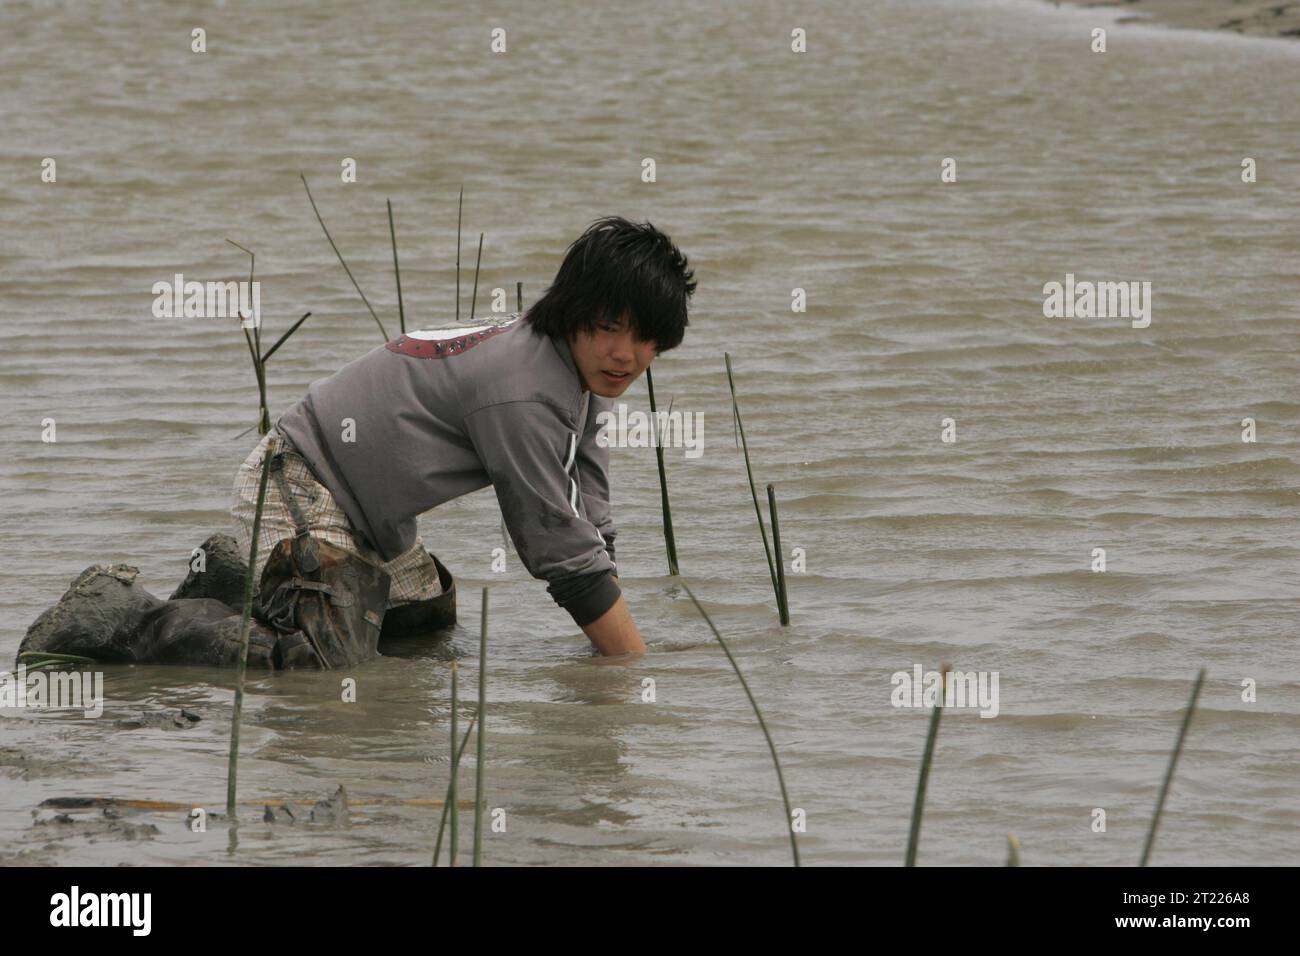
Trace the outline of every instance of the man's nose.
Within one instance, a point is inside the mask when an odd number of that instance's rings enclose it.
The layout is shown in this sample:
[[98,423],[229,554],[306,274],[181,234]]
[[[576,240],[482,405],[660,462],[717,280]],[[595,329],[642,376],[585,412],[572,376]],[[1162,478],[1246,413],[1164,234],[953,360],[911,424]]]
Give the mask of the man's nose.
[[627,331],[615,337],[612,343],[610,357],[618,362],[631,363],[635,357],[634,337],[631,332]]

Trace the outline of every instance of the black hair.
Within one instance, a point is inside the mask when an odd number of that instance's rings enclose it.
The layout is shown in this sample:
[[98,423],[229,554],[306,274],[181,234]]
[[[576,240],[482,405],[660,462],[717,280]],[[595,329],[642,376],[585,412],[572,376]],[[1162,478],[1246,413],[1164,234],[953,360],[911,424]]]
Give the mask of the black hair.
[[697,288],[686,258],[669,237],[647,222],[637,224],[620,217],[604,217],[593,222],[570,246],[552,284],[526,314],[534,332],[561,338],[580,329],[591,333],[599,321],[618,323],[627,312],[635,335],[642,340],[654,340],[660,353],[677,347],[683,339],[688,322],[687,300]]

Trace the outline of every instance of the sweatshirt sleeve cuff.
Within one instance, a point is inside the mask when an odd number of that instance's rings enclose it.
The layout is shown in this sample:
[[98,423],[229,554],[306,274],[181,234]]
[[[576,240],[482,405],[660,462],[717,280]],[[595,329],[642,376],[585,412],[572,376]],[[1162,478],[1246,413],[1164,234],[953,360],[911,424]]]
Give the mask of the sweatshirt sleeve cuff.
[[614,571],[606,570],[596,574],[583,576],[591,580],[585,580],[575,589],[565,589],[568,593],[562,598],[552,590],[552,595],[560,606],[569,612],[578,626],[582,628],[598,619],[610,609],[622,594],[619,583],[613,580]]

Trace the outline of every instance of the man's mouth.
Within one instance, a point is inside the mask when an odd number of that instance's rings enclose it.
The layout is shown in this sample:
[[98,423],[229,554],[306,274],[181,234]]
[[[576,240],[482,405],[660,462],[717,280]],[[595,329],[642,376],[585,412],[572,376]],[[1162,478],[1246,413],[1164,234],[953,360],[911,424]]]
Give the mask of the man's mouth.
[[620,383],[626,381],[630,376],[631,372],[616,372],[609,370],[601,370],[603,375],[612,383]]

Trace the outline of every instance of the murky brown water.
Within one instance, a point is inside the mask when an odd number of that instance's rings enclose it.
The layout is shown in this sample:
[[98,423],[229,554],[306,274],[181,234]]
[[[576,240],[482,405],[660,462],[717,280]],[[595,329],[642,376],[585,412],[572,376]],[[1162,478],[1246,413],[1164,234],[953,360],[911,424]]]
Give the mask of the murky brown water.
[[[1111,15],[1028,2],[896,2],[860,5],[528,5],[517,14],[483,14],[471,5],[227,3],[197,14],[165,4],[5,4],[0,137],[0,395],[0,659],[11,660],[26,626],[91,562],[129,561],[162,596],[180,580],[190,550],[225,523],[233,472],[251,446],[256,392],[243,341],[229,321],[153,319],[154,281],[244,278],[248,262],[225,238],[255,249],[267,334],[315,312],[270,368],[273,414],[380,338],[314,220],[297,174],[305,172],[337,241],[390,331],[398,328],[384,200],[394,200],[409,324],[443,322],[453,311],[456,193],[465,184],[465,262],[486,232],[480,292],[522,281],[530,303],[553,275],[567,242],[603,213],[651,219],[690,254],[700,282],[687,343],[655,364],[657,393],[705,419],[704,456],[667,453],[682,570],[732,642],[777,739],[794,805],[806,810],[805,863],[901,863],[927,714],[890,706],[892,672],[945,662],[1000,674],[1000,716],[953,711],[943,719],[920,852],[923,863],[1001,863],[1006,831],[1018,834],[1028,865],[1135,863],[1193,675],[1210,670],[1156,847],[1157,863],[1290,864],[1299,844],[1300,655],[1296,646],[1298,400],[1296,393],[1300,45],[1122,26],[1103,55],[1088,52],[1088,30]],[[612,464],[622,580],[651,654],[633,667],[598,666],[569,619],[511,557],[506,575],[489,570],[501,532],[489,490],[427,515],[420,531],[462,580],[462,688],[475,685],[479,586],[493,585],[486,786],[508,821],[484,851],[491,864],[786,863],[790,855],[768,750],[721,651],[664,565],[653,452],[621,448]],[[233,854],[223,825],[192,834],[179,811],[132,817],[158,832],[32,820],[44,798],[86,794],[223,806],[232,675],[179,668],[107,668],[105,715],[95,721],[12,709],[0,716],[0,860],[60,863],[427,863],[437,813],[387,802],[441,797],[447,776],[449,668],[443,653],[379,661],[357,672],[359,702],[340,702],[339,675],[257,677],[247,691],[240,786],[244,798],[312,800],[343,784],[357,803],[351,828],[265,825],[252,806]],[[778,485],[784,547],[806,550],[807,572],[790,574],[791,628],[778,627],[740,454],[733,446],[722,350],[731,351],[757,480]],[[1153,320],[1044,318],[1042,286],[1065,278],[1151,281]],[[204,718],[192,729],[126,728],[119,719],[183,706]],[[508,54],[487,52],[494,26],[507,29]],[[808,54],[789,52],[792,28],[808,30]],[[942,158],[958,160],[958,182],[939,183]],[[193,27],[207,29],[207,54],[189,52]],[[1258,183],[1240,182],[1242,157],[1258,161]],[[358,183],[340,183],[342,158],[357,160]],[[794,287],[807,289],[808,313],[790,314]],[[657,159],[658,183],[639,181],[645,156]],[[57,184],[40,183],[45,156],[57,159]],[[1092,808],[1107,809],[1107,833],[1091,832]],[[940,442],[941,419],[956,420],[957,442]],[[642,678],[655,678],[657,702],[641,702]],[[57,444],[40,441],[44,418],[57,422]],[[1245,417],[1256,419],[1258,442],[1240,441]],[[1241,701],[1244,678],[1258,681],[1258,701]],[[1109,570],[1088,570],[1100,546]]]

